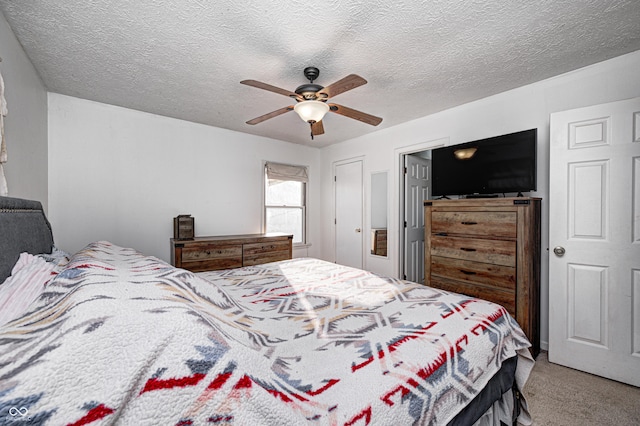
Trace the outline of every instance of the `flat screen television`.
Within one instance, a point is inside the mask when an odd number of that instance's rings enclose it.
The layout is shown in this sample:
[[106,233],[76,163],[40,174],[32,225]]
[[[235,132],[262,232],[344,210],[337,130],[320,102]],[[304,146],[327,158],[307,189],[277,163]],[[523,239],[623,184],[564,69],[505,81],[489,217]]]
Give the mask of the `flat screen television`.
[[537,190],[536,165],[536,159],[537,129],[523,131],[451,146],[434,149],[432,153],[432,196],[467,195],[489,195],[509,193],[519,193]]

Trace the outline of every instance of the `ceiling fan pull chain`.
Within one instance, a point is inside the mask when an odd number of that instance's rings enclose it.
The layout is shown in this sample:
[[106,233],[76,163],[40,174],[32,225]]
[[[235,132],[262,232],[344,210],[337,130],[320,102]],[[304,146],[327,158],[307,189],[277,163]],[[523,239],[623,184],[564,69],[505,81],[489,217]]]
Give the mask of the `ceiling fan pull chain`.
[[314,140],[313,127],[313,123],[311,122],[309,122],[311,131],[311,140]]

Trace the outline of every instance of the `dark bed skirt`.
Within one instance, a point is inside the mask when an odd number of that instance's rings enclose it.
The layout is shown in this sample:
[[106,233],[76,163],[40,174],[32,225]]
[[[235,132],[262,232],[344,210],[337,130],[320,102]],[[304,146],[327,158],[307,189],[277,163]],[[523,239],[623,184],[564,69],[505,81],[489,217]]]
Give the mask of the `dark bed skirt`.
[[517,363],[517,356],[508,359],[503,362],[500,369],[490,380],[483,390],[459,413],[448,424],[448,426],[468,426],[472,425],[497,401],[501,399],[503,394],[511,390],[514,400],[514,413],[512,413],[512,423],[514,425],[519,413],[519,405],[517,401],[518,390],[515,381],[515,375]]

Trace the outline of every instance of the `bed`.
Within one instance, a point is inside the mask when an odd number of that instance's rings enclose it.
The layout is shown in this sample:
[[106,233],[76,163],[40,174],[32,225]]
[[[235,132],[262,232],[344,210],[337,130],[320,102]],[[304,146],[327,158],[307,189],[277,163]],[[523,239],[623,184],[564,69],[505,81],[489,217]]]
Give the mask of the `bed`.
[[[39,202],[0,197],[1,264],[0,297],[6,284],[15,294],[31,294],[30,286],[41,290],[0,326],[0,424],[27,419],[35,424],[300,425],[438,425],[505,424],[529,422],[526,404],[518,391],[525,384],[533,363],[527,339],[511,316],[499,305],[315,259],[296,259],[249,267],[196,274],[172,266],[156,258],[104,241],[95,242],[69,257],[56,250],[50,226]],[[28,255],[47,265],[32,267],[23,283],[19,279]]]

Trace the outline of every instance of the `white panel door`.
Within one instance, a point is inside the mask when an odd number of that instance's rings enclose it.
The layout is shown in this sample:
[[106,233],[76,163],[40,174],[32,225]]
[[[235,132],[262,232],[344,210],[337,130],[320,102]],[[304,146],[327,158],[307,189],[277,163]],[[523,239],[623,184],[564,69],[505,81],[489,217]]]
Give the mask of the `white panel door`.
[[640,98],[551,114],[550,154],[549,305],[549,361],[640,387]]
[[404,225],[405,237],[404,272],[406,280],[424,284],[424,200],[428,199],[430,194],[430,173],[431,161],[414,155],[405,155],[405,183],[404,208],[405,212]]
[[362,160],[335,165],[335,225],[336,263],[357,268],[363,268],[363,189]]

